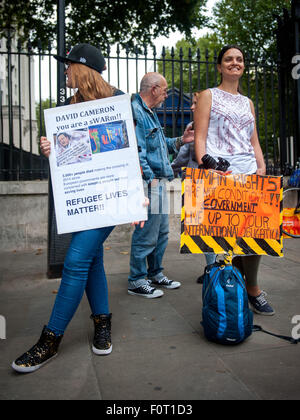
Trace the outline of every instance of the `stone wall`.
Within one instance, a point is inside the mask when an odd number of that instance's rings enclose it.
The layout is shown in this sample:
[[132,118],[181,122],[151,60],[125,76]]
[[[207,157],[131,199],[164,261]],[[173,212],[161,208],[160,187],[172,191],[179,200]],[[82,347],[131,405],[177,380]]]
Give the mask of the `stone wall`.
[[[27,250],[47,247],[48,209],[48,181],[29,181],[13,182],[0,182],[0,209],[1,213],[0,222],[0,251],[23,250]],[[167,184],[169,192],[170,204],[170,229],[169,240],[179,242],[180,236],[181,191],[181,183],[179,178]],[[133,227],[128,224],[126,225],[117,226],[107,240],[108,244],[119,243],[130,244]],[[284,203],[287,207],[295,205],[296,193],[289,199],[289,202]],[[284,183],[286,186],[286,179]]]
[[[1,213],[0,224],[0,251],[23,250],[27,250],[47,247],[48,207],[48,181],[24,181],[16,182],[12,181],[10,182],[0,182],[0,209]],[[170,199],[170,240],[179,240],[180,234],[180,216],[181,194],[181,187],[180,180],[177,179],[168,184],[169,195]],[[106,243],[122,243],[130,244],[131,235],[134,228],[129,225],[120,225],[114,230],[108,239]]]
[[16,182],[13,181],[9,182],[0,182],[0,209],[1,213],[0,224],[0,250],[4,251],[43,248],[47,247],[47,228],[48,206],[48,181],[26,181]]

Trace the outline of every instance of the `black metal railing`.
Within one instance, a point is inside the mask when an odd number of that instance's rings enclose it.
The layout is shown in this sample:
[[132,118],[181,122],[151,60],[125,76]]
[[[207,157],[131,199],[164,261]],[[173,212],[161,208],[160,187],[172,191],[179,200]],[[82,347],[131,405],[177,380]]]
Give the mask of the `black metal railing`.
[[[9,39],[2,42],[0,46],[0,65],[5,78],[1,80],[0,92],[0,180],[20,180],[43,179],[48,177],[48,162],[40,153],[38,142],[41,135],[45,135],[43,116],[43,109],[56,106],[56,60],[52,59],[55,52],[50,44],[45,52],[39,47],[34,50],[29,42],[26,47]],[[161,54],[154,48],[136,48],[133,53],[128,49],[122,50],[118,47],[106,51],[107,70],[103,75],[111,84],[128,93],[138,92],[141,78],[148,71],[158,71],[166,77],[169,85],[169,98],[161,108],[157,110],[162,125],[169,136],[176,136],[183,132],[187,122],[193,118],[190,109],[192,92],[215,86],[219,83],[216,52],[203,51],[190,49],[186,51],[163,48]],[[258,132],[269,174],[282,174],[285,165],[295,166],[296,160],[294,142],[296,142],[294,112],[291,108],[289,97],[292,93],[291,88],[284,92],[280,91],[280,79],[289,79],[290,75],[280,61],[271,63],[265,59],[252,62],[247,58],[245,72],[242,82],[242,92],[251,98],[255,107]],[[281,158],[283,146],[285,159]]]

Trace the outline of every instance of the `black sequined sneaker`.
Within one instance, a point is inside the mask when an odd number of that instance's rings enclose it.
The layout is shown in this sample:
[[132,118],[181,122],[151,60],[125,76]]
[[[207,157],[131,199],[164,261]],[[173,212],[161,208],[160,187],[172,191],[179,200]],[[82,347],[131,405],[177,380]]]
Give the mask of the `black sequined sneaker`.
[[95,330],[92,348],[92,351],[97,355],[105,355],[110,354],[112,350],[111,335],[111,320],[112,314],[101,314],[99,315],[91,315],[91,319],[93,319],[94,323]]
[[12,368],[20,373],[28,373],[33,372],[37,370],[52,359],[57,355],[59,345],[63,336],[62,334],[58,336],[50,330],[45,326],[43,329],[41,336],[39,340],[32,348],[17,359],[12,363]]

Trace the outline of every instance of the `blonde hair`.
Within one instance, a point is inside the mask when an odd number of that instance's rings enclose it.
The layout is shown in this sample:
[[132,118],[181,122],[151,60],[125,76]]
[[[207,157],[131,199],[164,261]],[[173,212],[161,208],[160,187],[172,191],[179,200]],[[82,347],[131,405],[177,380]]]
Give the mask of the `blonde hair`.
[[113,96],[114,92],[116,89],[104,80],[99,72],[96,71],[83,64],[76,63],[72,63],[71,73],[72,79],[75,83],[78,90],[74,95],[71,100],[71,104],[104,98]]

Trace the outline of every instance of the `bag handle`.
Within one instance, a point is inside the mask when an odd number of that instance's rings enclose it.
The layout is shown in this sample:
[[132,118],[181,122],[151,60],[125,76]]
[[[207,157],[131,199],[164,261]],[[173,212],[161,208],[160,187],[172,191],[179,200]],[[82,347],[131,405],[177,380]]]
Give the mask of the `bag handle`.
[[223,258],[218,261],[218,263],[221,265],[232,265],[233,256],[233,252],[230,250],[224,254],[218,255],[217,254],[216,260],[216,262],[218,257]]
[[253,325],[252,331],[254,332],[256,331],[260,331],[265,333],[288,341],[292,344],[297,344],[300,342],[300,338],[296,339],[294,339],[294,338],[282,335],[278,335],[265,330],[260,326],[258,325]]

